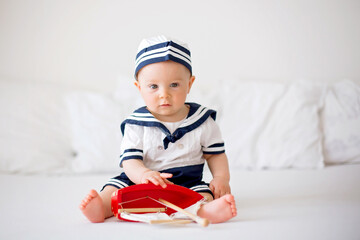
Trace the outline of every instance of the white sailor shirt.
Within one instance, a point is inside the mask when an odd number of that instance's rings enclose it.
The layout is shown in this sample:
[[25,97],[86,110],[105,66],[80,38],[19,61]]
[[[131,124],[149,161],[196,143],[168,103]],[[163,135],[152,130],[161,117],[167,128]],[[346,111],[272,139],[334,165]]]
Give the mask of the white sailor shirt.
[[[197,185],[205,185],[202,181],[202,177],[205,160],[202,154],[219,154],[225,152],[224,144],[219,127],[215,121],[217,112],[195,103],[186,103],[190,108],[187,116],[173,133],[163,123],[158,120],[144,107],[138,109],[125,120],[121,125],[121,129],[123,136],[121,147],[120,166],[122,167],[123,162],[130,159],[137,159],[142,160],[145,166],[152,170],[161,172],[172,173],[173,177],[169,180],[177,184],[190,188],[192,188]],[[127,174],[123,173],[121,178],[108,184],[120,188],[124,187],[129,184],[124,178]]]

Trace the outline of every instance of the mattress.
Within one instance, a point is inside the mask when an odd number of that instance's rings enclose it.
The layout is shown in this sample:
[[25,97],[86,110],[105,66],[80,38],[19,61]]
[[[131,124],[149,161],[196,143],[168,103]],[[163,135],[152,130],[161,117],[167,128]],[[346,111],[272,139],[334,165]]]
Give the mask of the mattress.
[[[0,202],[0,239],[132,239],[262,239],[360,239],[360,172],[360,165],[341,165],[327,167],[321,170],[301,170],[259,171],[231,170],[231,185],[238,209],[238,216],[225,223],[217,224],[212,224],[205,228],[193,223],[185,225],[150,225],[143,223],[122,222],[115,218],[107,219],[104,223],[94,224],[87,221],[78,208],[79,203],[91,188],[100,189],[111,175],[79,175],[57,176],[35,175],[0,175],[0,187],[2,191]],[[204,178],[209,178],[208,171]]]

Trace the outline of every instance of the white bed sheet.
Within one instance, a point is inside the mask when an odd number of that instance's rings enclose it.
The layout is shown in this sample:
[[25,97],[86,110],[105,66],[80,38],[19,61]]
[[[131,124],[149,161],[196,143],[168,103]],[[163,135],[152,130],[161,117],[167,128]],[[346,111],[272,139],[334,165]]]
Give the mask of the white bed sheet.
[[322,170],[245,171],[231,170],[232,178],[231,183],[238,207],[238,216],[230,221],[222,224],[213,224],[206,228],[191,224],[181,226],[159,225],[149,225],[142,223],[121,222],[114,218],[108,219],[105,223],[97,224],[89,223],[82,215],[78,207],[81,200],[87,193],[90,188],[99,189],[110,175],[51,176],[35,175],[31,176],[17,175],[0,175],[0,187],[2,191],[0,201],[0,239],[141,239],[246,239],[360,239],[360,165],[329,166]]

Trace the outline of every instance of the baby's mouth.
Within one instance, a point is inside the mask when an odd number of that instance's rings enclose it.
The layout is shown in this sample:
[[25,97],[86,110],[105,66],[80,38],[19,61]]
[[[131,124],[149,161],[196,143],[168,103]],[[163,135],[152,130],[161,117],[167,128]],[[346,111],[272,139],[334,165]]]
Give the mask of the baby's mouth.
[[171,106],[171,104],[165,103],[166,104],[162,104],[159,106],[163,107],[167,107]]

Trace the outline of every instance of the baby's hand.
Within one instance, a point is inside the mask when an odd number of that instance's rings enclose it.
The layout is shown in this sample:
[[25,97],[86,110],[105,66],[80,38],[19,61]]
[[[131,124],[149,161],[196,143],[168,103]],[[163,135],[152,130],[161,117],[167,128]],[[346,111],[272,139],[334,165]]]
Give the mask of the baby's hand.
[[148,183],[150,182],[154,184],[155,185],[159,185],[164,188],[165,188],[167,184],[174,184],[168,180],[167,179],[167,178],[171,178],[173,175],[169,173],[162,173],[155,171],[150,171],[152,170],[144,172],[141,178],[141,183]]
[[229,181],[224,178],[220,177],[214,177],[210,183],[210,189],[213,193],[215,198],[216,199],[226,194],[232,193],[231,192],[229,182]]

